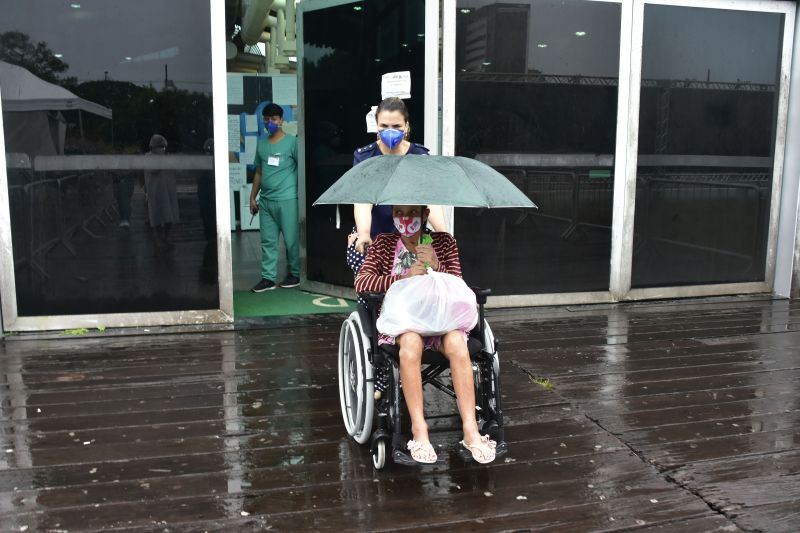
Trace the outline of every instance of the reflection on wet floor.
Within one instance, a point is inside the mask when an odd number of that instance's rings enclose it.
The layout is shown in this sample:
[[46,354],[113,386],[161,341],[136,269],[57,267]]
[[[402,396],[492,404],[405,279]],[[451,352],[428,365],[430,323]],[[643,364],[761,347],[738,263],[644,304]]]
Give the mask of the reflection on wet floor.
[[[502,383],[510,454],[489,466],[466,464],[454,453],[459,436],[454,402],[436,390],[425,393],[434,444],[440,445],[446,464],[422,469],[391,465],[375,472],[367,448],[348,439],[342,425],[336,379],[336,346],[341,316],[312,317],[274,328],[191,334],[48,340],[8,339],[0,348],[0,531],[208,531],[315,530],[370,531],[403,528],[449,531],[536,529],[572,531],[645,529],[663,531],[795,531],[800,500],[800,394],[800,303],[760,298],[549,309],[492,311],[490,321],[501,341]],[[551,393],[531,381],[533,377],[548,377],[555,387]]]

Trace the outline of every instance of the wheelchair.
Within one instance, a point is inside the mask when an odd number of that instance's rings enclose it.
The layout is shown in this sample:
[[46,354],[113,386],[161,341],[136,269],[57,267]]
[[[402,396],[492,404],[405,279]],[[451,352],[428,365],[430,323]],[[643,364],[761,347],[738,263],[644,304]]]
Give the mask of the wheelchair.
[[[399,374],[399,347],[392,345],[378,345],[377,316],[384,295],[376,293],[359,294],[366,303],[351,313],[341,326],[338,350],[338,377],[341,411],[346,431],[359,445],[369,442],[374,468],[381,469],[385,466],[387,447],[394,463],[405,465],[419,465],[409,455],[405,446],[406,440],[401,430],[402,396]],[[472,364],[475,387],[475,414],[481,434],[488,434],[497,443],[496,459],[508,452],[504,436],[497,342],[488,323],[484,317],[484,306],[491,290],[473,288],[478,305],[479,322],[469,335],[468,348]],[[455,393],[451,383],[440,375],[450,368],[448,360],[439,351],[425,350],[422,359],[422,384],[432,386],[455,399]],[[459,445],[458,453],[466,461],[472,461],[471,453]],[[444,462],[441,458],[435,464]]]

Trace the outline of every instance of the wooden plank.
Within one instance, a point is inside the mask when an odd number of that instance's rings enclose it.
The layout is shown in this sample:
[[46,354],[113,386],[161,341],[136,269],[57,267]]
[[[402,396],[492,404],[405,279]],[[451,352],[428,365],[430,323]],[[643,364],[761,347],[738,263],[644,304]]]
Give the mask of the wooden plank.
[[[0,403],[0,430],[13,437],[0,464],[0,514],[3,528],[148,531],[196,531],[333,529],[343,531],[410,529],[481,531],[503,529],[693,531],[736,531],[731,518],[747,530],[791,523],[799,495],[796,387],[799,378],[800,302],[731,299],[711,303],[658,303],[552,310],[516,311],[488,316],[500,340],[508,457],[488,467],[464,464],[453,454],[461,426],[452,400],[437,392],[425,394],[431,434],[447,461],[442,467],[372,469],[367,447],[355,445],[343,432],[336,381],[335,351],[341,317],[285,321],[263,329],[152,337],[130,337],[17,341],[0,344],[0,387],[9,392]],[[552,378],[555,393],[531,383],[529,373]],[[408,508],[441,508],[441,513],[408,513]]]
[[[361,480],[317,484],[287,491],[283,489],[265,494],[249,489],[240,495],[222,495],[218,498],[176,496],[167,501],[155,498],[146,502],[146,514],[141,512],[141,503],[106,503],[97,507],[91,505],[50,510],[37,525],[50,528],[55,520],[65,529],[125,526],[149,525],[153,522],[171,524],[200,519],[222,519],[234,516],[242,510],[250,514],[269,514],[267,522],[278,530],[326,529],[375,530],[394,524],[421,527],[432,523],[479,517],[502,502],[506,513],[523,512],[551,505],[556,500],[569,507],[593,501],[608,501],[621,485],[636,487],[612,502],[621,515],[635,524],[668,520],[707,513],[707,507],[691,495],[681,492],[662,480],[654,480],[648,471],[620,473],[608,481],[598,481],[587,488],[586,480],[556,481],[539,486],[531,477],[528,465],[513,464],[496,468],[489,478],[485,469],[471,468],[456,472],[437,482],[437,474],[419,475],[413,472],[401,478],[378,478],[377,484],[371,477]],[[441,510],[436,513],[409,513],[409,504],[417,497],[424,497],[428,506]],[[32,511],[17,514],[11,519],[19,523],[41,517]],[[215,485],[223,492],[228,484]]]
[[648,460],[664,470],[690,463],[701,461],[734,458],[747,455],[754,455],[778,451],[794,450],[800,448],[800,441],[797,442],[798,428],[787,429],[757,433],[729,436],[705,440],[701,442],[678,442],[641,447],[639,450]]
[[796,533],[800,522],[800,501],[791,501],[752,507],[748,507],[739,511],[729,513],[731,517],[745,531],[768,531],[772,533]]

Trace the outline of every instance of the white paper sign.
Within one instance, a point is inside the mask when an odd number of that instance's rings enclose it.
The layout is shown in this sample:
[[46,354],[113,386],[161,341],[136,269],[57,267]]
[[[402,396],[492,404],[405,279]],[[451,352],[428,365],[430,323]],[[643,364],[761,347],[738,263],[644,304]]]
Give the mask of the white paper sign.
[[246,168],[244,164],[240,163],[229,163],[229,179],[230,187],[236,189],[240,188],[246,184]]
[[240,162],[246,164],[253,164],[255,159],[257,144],[257,138],[254,136],[247,135],[249,136],[245,136],[245,149],[240,158]]
[[403,99],[407,99],[411,98],[411,80],[410,71],[397,72],[387,73],[382,76],[381,91],[383,99],[391,97],[397,97]]
[[239,115],[228,115],[228,151],[238,153],[240,150],[240,119]]
[[297,105],[298,100],[297,95],[297,80],[296,75],[286,75],[282,76],[272,76],[272,88],[273,100],[276,104],[291,105]]
[[240,74],[229,74],[227,76],[227,101],[229,105],[243,105],[243,76]]
[[246,115],[246,131],[256,133],[258,129],[257,115]]
[[367,133],[376,133],[378,130],[376,119],[376,112],[377,106],[372,106],[370,112],[366,116],[366,123]]

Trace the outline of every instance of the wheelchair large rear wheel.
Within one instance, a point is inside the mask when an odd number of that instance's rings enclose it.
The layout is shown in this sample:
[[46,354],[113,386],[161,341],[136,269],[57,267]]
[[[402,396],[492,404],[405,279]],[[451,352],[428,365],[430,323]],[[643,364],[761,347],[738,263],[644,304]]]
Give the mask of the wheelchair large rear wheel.
[[358,314],[354,312],[343,323],[340,331],[338,361],[338,376],[341,410],[346,431],[360,444],[367,442],[371,434],[374,412],[374,387],[372,366],[368,359],[367,353],[370,342],[363,332]]
[[497,432],[502,424],[501,415],[497,406],[498,398],[501,393],[499,385],[499,376],[500,370],[498,354],[495,347],[494,336],[488,322],[484,322],[484,357],[488,356],[490,358],[473,365],[474,371],[476,406],[476,418],[482,433],[488,434],[497,441]]

